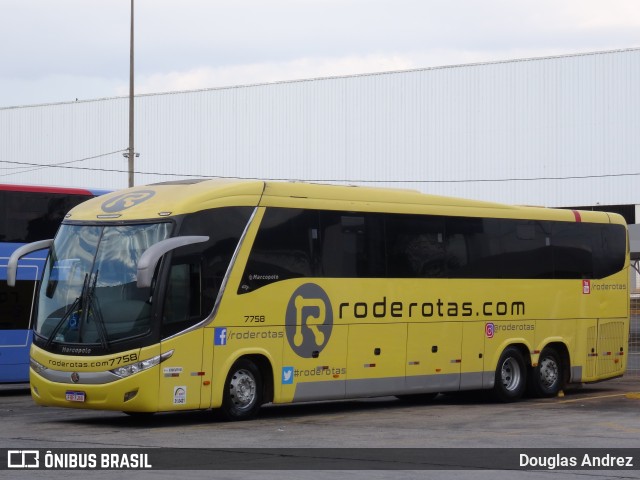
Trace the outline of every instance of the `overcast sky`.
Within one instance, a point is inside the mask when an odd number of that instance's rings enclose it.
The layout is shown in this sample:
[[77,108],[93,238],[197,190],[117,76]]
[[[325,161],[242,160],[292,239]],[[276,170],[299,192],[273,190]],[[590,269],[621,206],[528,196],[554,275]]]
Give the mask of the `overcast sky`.
[[[640,47],[640,0],[239,0],[135,0],[135,93],[164,92],[429,67]],[[130,0],[0,0],[0,107],[60,102],[128,95]]]

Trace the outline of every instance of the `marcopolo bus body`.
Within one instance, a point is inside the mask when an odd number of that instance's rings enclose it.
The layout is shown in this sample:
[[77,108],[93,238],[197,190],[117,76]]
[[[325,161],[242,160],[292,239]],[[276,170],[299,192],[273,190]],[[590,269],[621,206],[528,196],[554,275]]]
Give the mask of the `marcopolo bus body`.
[[31,396],[41,405],[143,412],[219,408],[230,419],[251,418],[262,404],[392,395],[424,399],[441,392],[489,388],[503,401],[515,400],[526,392],[539,396],[553,396],[567,383],[597,381],[622,375],[626,366],[629,310],[627,232],[622,217],[612,214],[511,206],[424,195],[416,192],[310,184],[251,181],[190,181],[138,187],[84,202],[65,219],[50,250],[38,296],[31,361]]
[[39,241],[52,238],[65,215],[72,207],[106,191],[86,190],[82,189],[0,184],[0,383],[25,383],[29,381],[29,352],[32,335],[30,320],[36,284],[41,275],[46,255],[46,250],[36,252],[23,259],[17,267],[15,284],[12,288],[7,285],[7,263],[9,258],[15,251],[29,242]]

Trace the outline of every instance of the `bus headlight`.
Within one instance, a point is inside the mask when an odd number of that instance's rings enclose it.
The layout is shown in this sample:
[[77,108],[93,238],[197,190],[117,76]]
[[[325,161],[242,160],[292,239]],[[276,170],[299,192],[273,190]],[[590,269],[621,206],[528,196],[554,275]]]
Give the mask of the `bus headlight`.
[[119,367],[115,369],[109,370],[112,373],[121,378],[125,378],[153,367],[159,364],[172,356],[174,351],[172,350],[155,357],[138,362],[128,365]]
[[32,358],[30,358],[30,367],[37,373],[41,375],[42,375],[42,372],[46,371],[47,369],[48,368],[38,362]]

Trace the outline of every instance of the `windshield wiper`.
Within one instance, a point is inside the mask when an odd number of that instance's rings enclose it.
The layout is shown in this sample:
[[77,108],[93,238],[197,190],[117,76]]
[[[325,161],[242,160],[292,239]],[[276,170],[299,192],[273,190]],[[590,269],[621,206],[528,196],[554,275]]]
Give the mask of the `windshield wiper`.
[[56,335],[64,324],[67,319],[74,313],[81,311],[81,300],[87,287],[88,283],[88,274],[85,274],[82,290],[79,296],[75,299],[71,305],[57,323],[48,338],[45,344],[45,348],[49,347],[53,341]]
[[87,324],[91,315],[95,319],[98,332],[99,333],[101,346],[108,351],[110,346],[108,340],[107,332],[98,299],[94,294],[96,287],[99,270],[97,270],[94,275],[90,288],[87,289],[83,305],[86,305],[86,319]]
[[104,321],[98,301],[94,296],[98,275],[98,271],[96,271],[92,278],[90,274],[85,274],[83,286],[79,296],[74,301],[57,323],[47,340],[44,348],[48,348],[54,341],[57,334],[72,314],[78,314],[78,323],[77,327],[82,338],[82,325],[86,320],[87,324],[90,318],[94,318],[99,336],[101,346],[108,351],[110,347],[108,340],[107,333]]

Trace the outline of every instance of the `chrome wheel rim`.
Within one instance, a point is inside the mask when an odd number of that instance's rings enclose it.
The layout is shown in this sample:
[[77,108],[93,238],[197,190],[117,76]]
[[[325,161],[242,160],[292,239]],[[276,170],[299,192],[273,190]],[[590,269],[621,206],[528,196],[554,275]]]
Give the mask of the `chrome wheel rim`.
[[257,387],[257,383],[255,377],[247,370],[242,369],[235,372],[230,381],[229,391],[232,402],[238,410],[245,410],[251,408],[256,401]]
[[520,366],[514,358],[510,357],[510,358],[505,359],[501,367],[501,375],[502,383],[505,389],[509,391],[514,391],[519,387],[521,380],[521,371]]
[[548,389],[552,388],[558,380],[559,376],[559,367],[557,363],[554,359],[550,357],[546,357],[540,362],[539,367],[539,376],[540,384],[544,387]]

